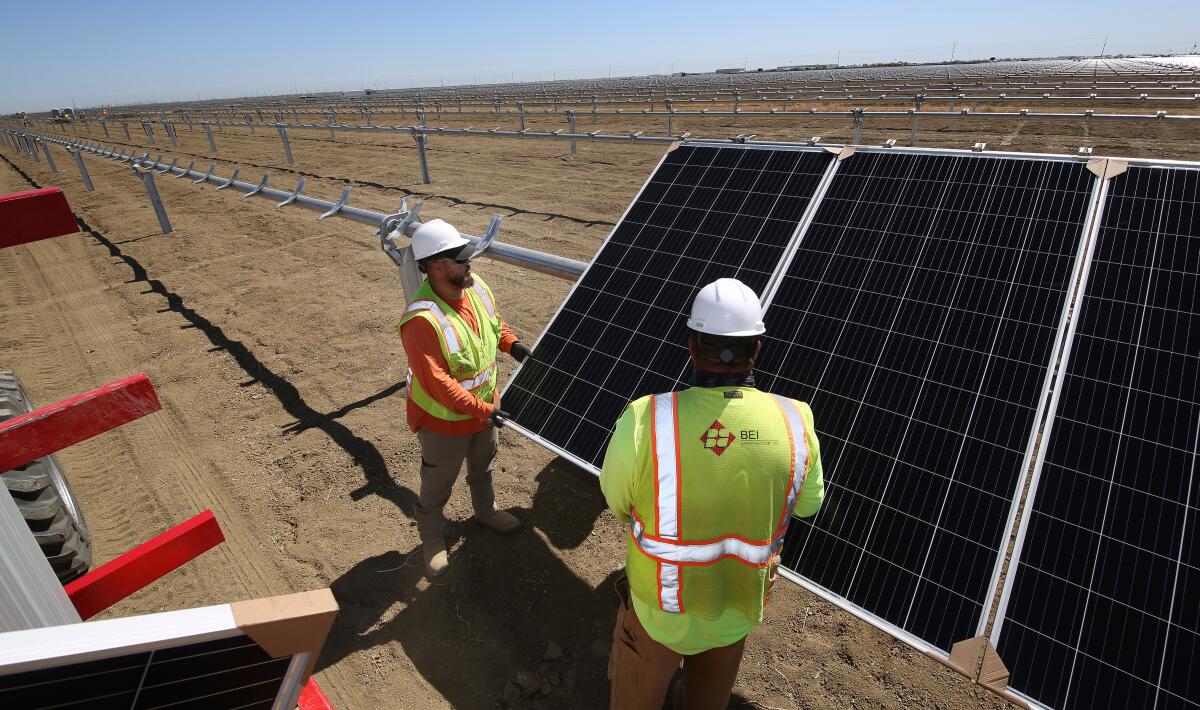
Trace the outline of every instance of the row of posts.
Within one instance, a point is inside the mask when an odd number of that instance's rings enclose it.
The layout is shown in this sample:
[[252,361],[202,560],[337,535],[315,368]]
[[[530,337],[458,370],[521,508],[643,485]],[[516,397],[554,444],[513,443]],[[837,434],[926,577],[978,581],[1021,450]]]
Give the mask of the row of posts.
[[[287,126],[283,125],[282,114],[276,113],[276,126],[288,165],[293,165],[294,161],[287,132]],[[866,111],[860,107],[852,110],[854,144],[861,144],[862,128]],[[422,176],[425,184],[429,184],[427,164],[425,153],[426,143],[423,134],[414,132],[422,168]],[[915,145],[919,126],[919,114],[924,98],[917,96],[915,101],[910,132],[910,144]],[[201,125],[204,131],[212,153],[219,153],[211,122],[202,121]],[[674,135],[673,121],[674,113],[671,100],[666,100],[666,135]],[[163,126],[172,147],[177,147],[177,136],[173,122],[163,121]],[[577,133],[577,113],[573,108],[565,112],[569,133]],[[140,121],[151,146],[156,144],[151,121]],[[523,103],[518,103],[519,131],[526,131],[526,111]],[[336,123],[334,113],[328,113],[330,141],[336,141]],[[418,127],[426,127],[426,115],[423,109],[417,108]],[[250,114],[246,112],[245,117],[251,133],[256,131]],[[369,109],[362,107],[366,125],[371,126]],[[121,121],[126,139],[130,139],[128,121]],[[577,142],[571,141],[569,150],[572,155],[577,154]],[[219,116],[216,121],[218,132],[223,132],[223,124]],[[109,136],[107,122],[101,122],[105,135]]]
[[[131,167],[134,174],[140,178],[146,190],[163,234],[168,234],[174,231],[166,213],[155,183],[153,170],[148,165],[142,165],[142,159],[131,158]],[[20,153],[32,158],[36,162],[40,162],[39,146],[52,173],[58,173],[58,168],[47,143],[35,137],[5,131],[0,133],[6,143],[10,145]],[[79,148],[66,145],[67,151],[71,154],[78,169],[86,191],[93,192],[94,186]]]

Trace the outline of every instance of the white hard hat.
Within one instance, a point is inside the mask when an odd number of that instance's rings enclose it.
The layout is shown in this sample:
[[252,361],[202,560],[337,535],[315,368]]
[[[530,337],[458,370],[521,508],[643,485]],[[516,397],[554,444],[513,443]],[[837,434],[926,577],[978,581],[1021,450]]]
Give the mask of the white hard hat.
[[462,237],[458,230],[448,223],[440,219],[434,219],[423,223],[415,231],[412,238],[413,255],[415,259],[421,260],[439,253],[468,245],[469,241]]
[[765,332],[760,300],[754,291],[736,279],[722,278],[703,287],[695,298],[687,325],[690,329],[707,334],[736,337],[745,337],[759,335]]

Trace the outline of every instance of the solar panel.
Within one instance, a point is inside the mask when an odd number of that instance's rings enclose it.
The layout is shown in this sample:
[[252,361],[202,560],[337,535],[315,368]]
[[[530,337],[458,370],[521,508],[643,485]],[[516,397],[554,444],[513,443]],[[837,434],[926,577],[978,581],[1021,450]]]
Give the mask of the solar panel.
[[704,285],[722,277],[736,277],[761,294],[779,264],[818,185],[835,157],[826,150],[795,147],[768,148],[733,144],[724,146],[684,145],[668,153],[617,224],[538,341],[534,352],[537,362],[525,362],[503,393],[502,404],[519,430],[596,473],[614,425],[628,401],[644,395],[683,387],[690,368],[686,344],[686,315],[695,293]]
[[1200,212],[1200,170],[1133,166],[1111,180],[1063,376],[1056,412],[1047,429],[1044,456],[1030,491],[1037,494],[1019,532],[1018,562],[1009,577],[992,637],[1011,674],[1009,687],[1040,703],[1061,708],[1122,707],[1200,707],[1200,540],[1196,533],[1200,507]]
[[759,388],[810,402],[821,442],[827,496],[822,511],[812,519],[793,519],[782,555],[784,565],[803,577],[803,583],[919,647],[945,653],[953,643],[979,634],[1009,530],[1017,481],[1027,466],[1035,421],[1047,395],[1046,372],[1057,342],[1068,284],[1072,283],[1095,181],[1083,161],[1003,158],[961,153],[859,152],[841,162],[766,311],[767,334],[756,370]]
[[336,607],[329,589],[302,594],[164,613],[11,632],[0,635],[0,706],[10,708],[67,707],[142,709],[169,707],[175,710],[210,708],[254,708],[292,710],[333,620]]

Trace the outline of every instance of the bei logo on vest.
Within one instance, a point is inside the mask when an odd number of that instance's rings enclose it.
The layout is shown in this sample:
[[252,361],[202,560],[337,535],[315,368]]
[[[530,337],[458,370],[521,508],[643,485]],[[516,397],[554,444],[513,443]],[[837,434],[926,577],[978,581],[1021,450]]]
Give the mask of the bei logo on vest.
[[711,451],[718,456],[722,455],[729,447],[737,437],[733,433],[725,429],[724,425],[715,420],[701,436],[700,440],[705,448]]

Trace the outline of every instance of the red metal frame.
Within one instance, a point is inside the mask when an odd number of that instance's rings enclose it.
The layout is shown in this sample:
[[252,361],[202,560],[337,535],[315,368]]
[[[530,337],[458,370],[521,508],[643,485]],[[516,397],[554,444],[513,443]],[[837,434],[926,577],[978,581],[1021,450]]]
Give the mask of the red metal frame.
[[70,206],[60,187],[53,187],[12,194],[0,195],[0,249],[80,231]]
[[314,677],[311,677],[302,691],[298,701],[299,710],[334,710],[332,705],[321,690]]
[[66,447],[82,441],[160,409],[161,405],[146,373],[140,373],[0,423],[0,472],[9,471]]
[[224,535],[210,509],[200,514],[67,584],[64,589],[82,619],[86,620],[224,541]]

